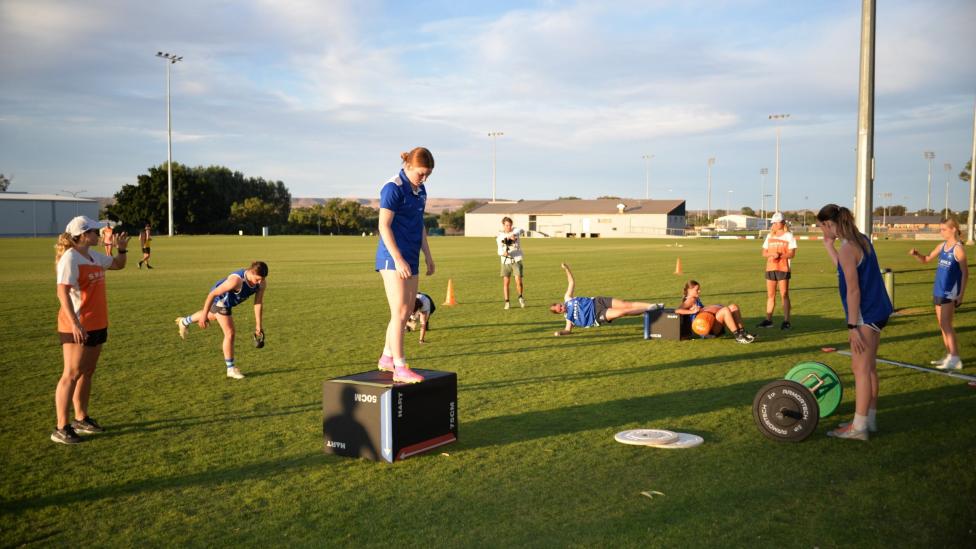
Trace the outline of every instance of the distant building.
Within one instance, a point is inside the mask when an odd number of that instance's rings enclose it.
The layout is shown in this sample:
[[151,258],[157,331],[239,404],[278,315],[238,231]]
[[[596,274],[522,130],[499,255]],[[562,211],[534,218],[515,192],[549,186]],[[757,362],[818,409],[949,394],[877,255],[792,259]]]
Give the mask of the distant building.
[[924,230],[938,230],[941,224],[942,218],[936,215],[922,216],[913,215],[895,216],[880,216],[874,215],[872,224],[876,227],[883,227],[891,231],[897,232],[901,231],[906,232]]
[[62,233],[70,220],[79,215],[85,215],[96,220],[99,212],[99,202],[91,199],[52,195],[11,192],[1,192],[0,197],[0,236],[49,236]]
[[717,218],[714,222],[714,227],[718,229],[739,230],[758,230],[768,228],[767,222],[761,218],[755,216],[751,216],[739,214],[731,214]]
[[527,231],[533,236],[607,238],[646,238],[684,235],[686,223],[685,200],[676,200],[599,199],[595,200],[530,200],[488,203],[466,213],[465,218],[465,236],[495,236],[499,230],[502,218],[507,216],[513,220],[515,226]]

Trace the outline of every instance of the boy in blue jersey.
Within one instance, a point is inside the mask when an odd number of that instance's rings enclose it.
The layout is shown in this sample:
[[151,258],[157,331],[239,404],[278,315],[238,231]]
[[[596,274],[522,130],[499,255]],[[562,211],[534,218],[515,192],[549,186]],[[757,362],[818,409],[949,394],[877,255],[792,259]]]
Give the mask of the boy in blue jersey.
[[969,276],[965,251],[960,239],[961,235],[958,224],[955,220],[949,219],[941,224],[940,231],[944,241],[935,247],[927,257],[922,255],[914,247],[908,253],[924,264],[939,258],[933,289],[933,299],[937,319],[947,353],[944,358],[932,361],[936,368],[957,370],[963,367],[959,354],[956,334],[953,327],[954,312],[962,303]]
[[565,315],[566,321],[565,328],[554,333],[557,337],[571,334],[573,326],[584,328],[610,323],[615,319],[626,316],[638,316],[647,311],[662,308],[664,304],[655,304],[640,302],[629,302],[610,297],[574,297],[575,281],[570,267],[562,262],[561,267],[565,270],[568,284],[563,303],[553,303],[550,307],[550,312]]
[[390,319],[387,326],[383,350],[378,362],[378,369],[385,372],[391,372],[393,381],[403,383],[417,383],[423,381],[423,377],[411,369],[407,363],[403,348],[404,329],[409,316],[413,312],[419,284],[419,253],[424,252],[427,276],[434,275],[434,263],[427,241],[423,219],[427,193],[424,184],[434,169],[434,160],[429,150],[422,147],[418,147],[401,154],[402,170],[384,185],[380,194],[380,207],[378,225],[380,239],[375,258],[375,270],[381,274],[390,311]]
[[[876,362],[881,332],[893,310],[884,285],[875,251],[869,239],[856,228],[853,216],[849,209],[829,203],[818,212],[817,218],[823,233],[823,244],[838,272],[838,288],[846,318],[852,361],[851,365],[855,381],[855,412],[853,421],[842,424],[826,434],[832,437],[867,441],[869,431],[877,431],[876,412],[879,390]],[[841,241],[839,249],[835,249],[834,244],[839,237]]]
[[261,261],[254,261],[249,268],[243,268],[233,272],[216,283],[206,297],[202,309],[190,315],[174,319],[181,338],[185,340],[189,325],[195,322],[204,330],[211,320],[217,320],[223,332],[222,349],[228,378],[241,379],[245,377],[234,363],[234,344],[236,332],[231,310],[254,294],[255,342],[259,348],[264,346],[264,336],[262,320],[263,300],[268,272],[268,265]]

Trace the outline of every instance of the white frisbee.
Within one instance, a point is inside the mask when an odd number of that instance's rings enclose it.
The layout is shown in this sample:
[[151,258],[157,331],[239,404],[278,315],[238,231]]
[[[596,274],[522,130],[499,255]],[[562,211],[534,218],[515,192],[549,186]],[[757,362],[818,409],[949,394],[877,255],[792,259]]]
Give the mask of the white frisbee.
[[619,432],[614,437],[616,441],[624,444],[653,446],[666,445],[680,442],[678,434],[671,431],[659,429],[636,429]]
[[702,437],[697,435],[686,433],[676,433],[678,437],[678,440],[669,444],[653,445],[657,448],[676,449],[683,449],[695,447],[700,445],[705,441]]

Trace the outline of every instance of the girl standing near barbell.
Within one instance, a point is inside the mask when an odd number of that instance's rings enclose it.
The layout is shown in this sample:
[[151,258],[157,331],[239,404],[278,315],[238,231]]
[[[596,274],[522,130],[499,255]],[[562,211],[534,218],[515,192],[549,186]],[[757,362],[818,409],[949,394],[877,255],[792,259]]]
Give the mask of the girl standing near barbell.
[[[876,431],[876,412],[879,389],[876,361],[881,332],[893,310],[892,305],[885,289],[875,251],[869,239],[857,229],[851,210],[829,203],[818,212],[817,217],[823,233],[823,243],[828,254],[837,269],[839,293],[846,317],[855,383],[855,414],[852,422],[840,424],[837,429],[827,432],[828,436],[845,439],[868,440],[868,431]],[[834,243],[839,237],[841,241],[839,248],[835,248]]]

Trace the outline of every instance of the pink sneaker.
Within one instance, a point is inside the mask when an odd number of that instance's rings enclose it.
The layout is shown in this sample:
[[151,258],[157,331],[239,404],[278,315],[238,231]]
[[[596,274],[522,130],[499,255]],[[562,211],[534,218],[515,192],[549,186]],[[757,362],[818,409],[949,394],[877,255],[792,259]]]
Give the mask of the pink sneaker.
[[409,365],[405,365],[400,367],[396,367],[393,374],[393,382],[408,383],[410,384],[422,382],[424,378],[410,369]]
[[379,358],[378,363],[378,370],[386,372],[394,372],[394,362],[392,357],[384,354]]

